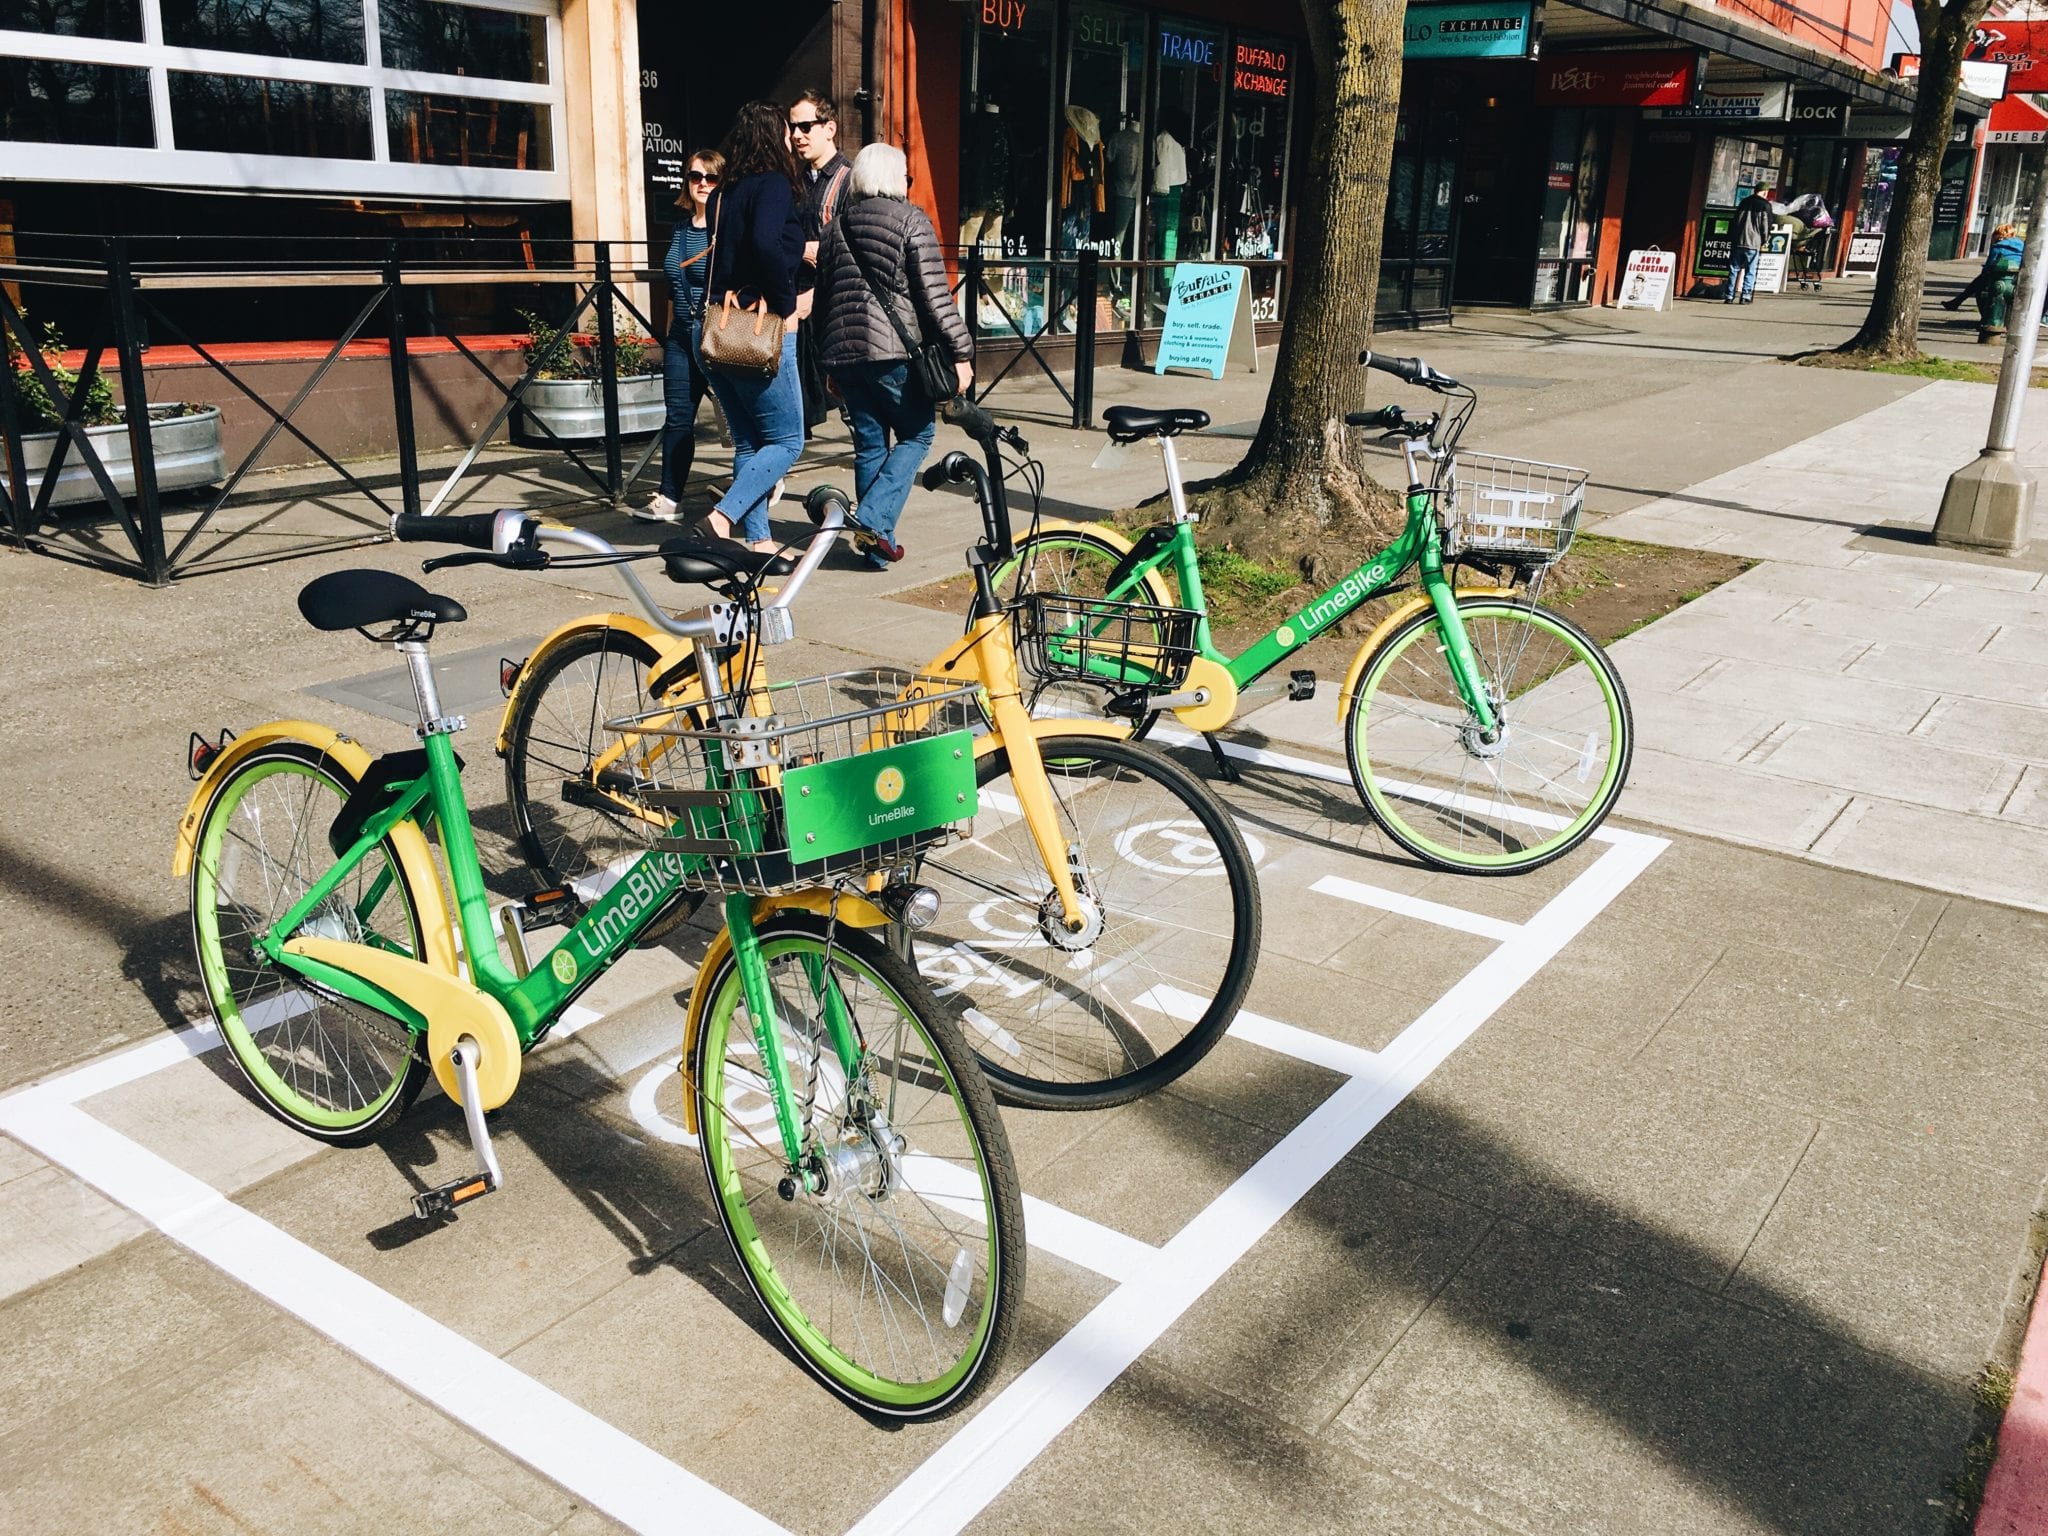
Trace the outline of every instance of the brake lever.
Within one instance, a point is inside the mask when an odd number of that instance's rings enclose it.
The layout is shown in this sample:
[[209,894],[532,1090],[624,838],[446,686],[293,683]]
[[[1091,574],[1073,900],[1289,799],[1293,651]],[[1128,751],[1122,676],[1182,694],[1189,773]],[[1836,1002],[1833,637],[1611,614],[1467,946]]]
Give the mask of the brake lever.
[[478,564],[489,564],[516,570],[538,570],[548,567],[550,556],[546,551],[536,549],[526,556],[511,551],[504,554],[486,551],[471,551],[430,558],[422,562],[423,574],[453,567]]

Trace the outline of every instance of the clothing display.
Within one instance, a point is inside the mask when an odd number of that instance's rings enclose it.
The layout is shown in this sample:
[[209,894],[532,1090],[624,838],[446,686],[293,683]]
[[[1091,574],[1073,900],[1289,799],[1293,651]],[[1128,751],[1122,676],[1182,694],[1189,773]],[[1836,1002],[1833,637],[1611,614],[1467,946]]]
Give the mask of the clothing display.
[[1170,132],[1162,131],[1154,139],[1154,169],[1152,191],[1155,196],[1178,192],[1188,180],[1188,163],[1185,149]]

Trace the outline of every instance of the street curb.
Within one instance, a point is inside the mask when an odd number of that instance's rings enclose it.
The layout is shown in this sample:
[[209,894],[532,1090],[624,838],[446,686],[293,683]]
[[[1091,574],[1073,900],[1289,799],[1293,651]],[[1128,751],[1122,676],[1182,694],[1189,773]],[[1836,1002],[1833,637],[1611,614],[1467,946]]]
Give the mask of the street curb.
[[[2024,1336],[2011,1400],[1999,1428],[1996,1458],[1988,1476],[1973,1531],[1979,1536],[2031,1536],[2048,1529],[2048,1307],[2042,1306],[2039,1286]],[[2048,1270],[2044,1270],[2042,1281],[2048,1283]]]

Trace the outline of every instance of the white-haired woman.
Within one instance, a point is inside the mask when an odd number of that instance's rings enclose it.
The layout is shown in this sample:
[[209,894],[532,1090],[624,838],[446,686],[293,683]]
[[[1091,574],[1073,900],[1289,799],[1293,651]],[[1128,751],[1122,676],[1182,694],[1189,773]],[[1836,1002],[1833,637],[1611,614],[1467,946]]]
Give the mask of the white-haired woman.
[[971,339],[954,300],[934,229],[924,212],[907,201],[907,165],[901,149],[880,143],[865,146],[854,160],[850,184],[851,202],[828,227],[820,246],[815,312],[822,317],[822,363],[831,383],[848,408],[855,444],[855,479],[859,520],[880,537],[871,564],[879,570],[903,555],[894,531],[918,470],[935,437],[934,404],[910,377],[906,340],[940,344],[953,358],[961,390],[971,383]]

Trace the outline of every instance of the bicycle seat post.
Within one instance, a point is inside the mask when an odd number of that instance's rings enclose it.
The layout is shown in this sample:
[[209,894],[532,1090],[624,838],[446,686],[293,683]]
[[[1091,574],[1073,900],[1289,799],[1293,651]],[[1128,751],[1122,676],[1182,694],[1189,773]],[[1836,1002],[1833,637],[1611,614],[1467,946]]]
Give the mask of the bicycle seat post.
[[466,728],[466,721],[461,717],[442,716],[438,692],[431,670],[427,642],[423,639],[404,639],[395,642],[397,649],[405,659],[421,722],[417,733],[423,738],[431,735],[452,733]]
[[1158,440],[1160,445],[1173,517],[1175,524],[1188,522],[1193,520],[1187,504],[1173,438],[1165,433],[1160,433]]

